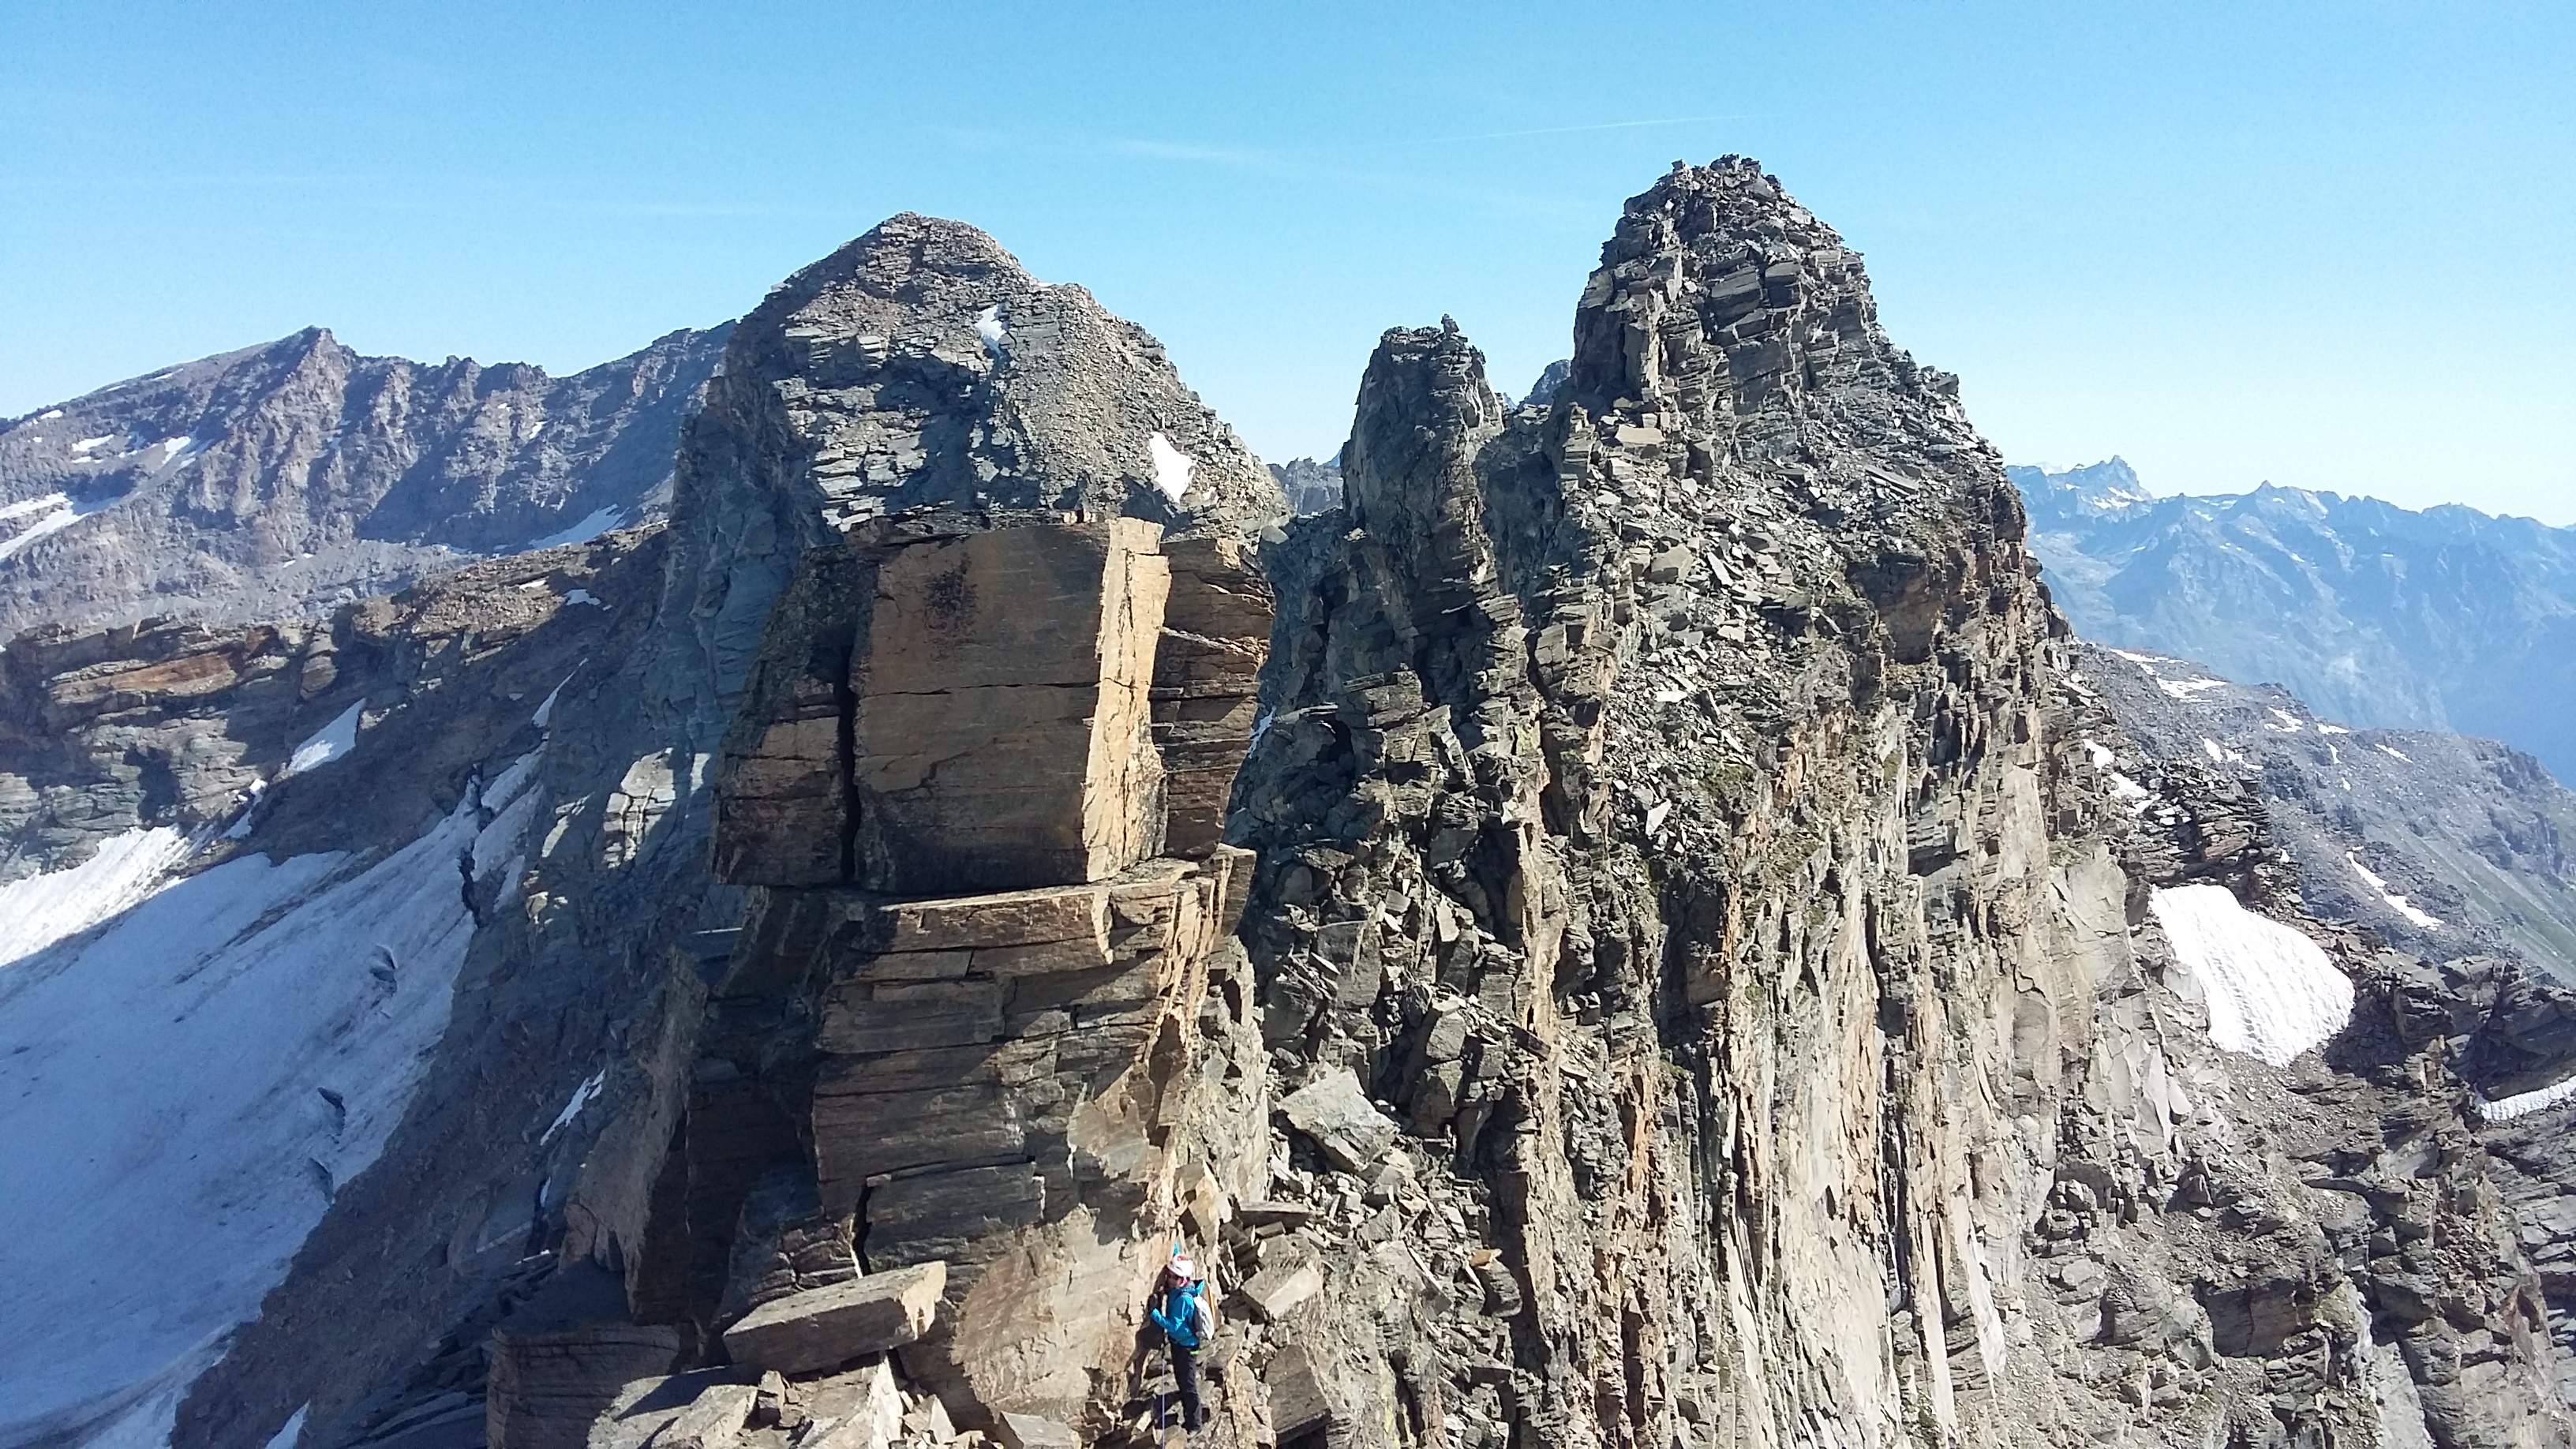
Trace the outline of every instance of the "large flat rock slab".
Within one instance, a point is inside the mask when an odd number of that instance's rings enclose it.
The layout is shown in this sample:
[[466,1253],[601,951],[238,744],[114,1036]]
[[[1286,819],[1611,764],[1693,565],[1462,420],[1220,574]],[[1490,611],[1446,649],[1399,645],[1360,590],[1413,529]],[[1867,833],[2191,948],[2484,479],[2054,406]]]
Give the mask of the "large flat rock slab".
[[1280,1106],[1296,1130],[1313,1140],[1326,1156],[1345,1171],[1359,1172],[1374,1164],[1398,1136],[1399,1129],[1366,1096],[1352,1072],[1343,1070],[1326,1074],[1286,1097]]
[[946,1284],[946,1262],[934,1261],[791,1295],[759,1306],[723,1334],[726,1348],[737,1365],[795,1375],[825,1370],[857,1357],[914,1342],[927,1331]]

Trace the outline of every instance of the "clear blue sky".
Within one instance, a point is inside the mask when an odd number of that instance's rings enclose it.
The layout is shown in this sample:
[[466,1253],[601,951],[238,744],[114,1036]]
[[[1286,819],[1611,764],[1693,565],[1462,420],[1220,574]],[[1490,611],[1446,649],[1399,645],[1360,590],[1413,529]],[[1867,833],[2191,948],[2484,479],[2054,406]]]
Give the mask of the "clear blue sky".
[[1059,5],[72,4],[14,0],[0,10],[0,414],[14,414],[179,360],[325,324],[362,351],[582,366],[749,309],[774,281],[899,209],[952,215],[986,227],[1048,281],[1078,281],[1165,340],[1190,382],[1268,458],[1331,452],[1345,432],[1359,368],[1380,329],[1455,314],[1513,391],[1566,348],[1573,300],[1621,204],[1676,159],[1751,153],[1868,256],[1889,330],[1922,360],[1963,373],[1971,414],[2014,460],[2075,462],[2124,453],[2159,492],[2236,490],[2262,480],[2576,520],[2576,6],[2534,3],[1896,4]]

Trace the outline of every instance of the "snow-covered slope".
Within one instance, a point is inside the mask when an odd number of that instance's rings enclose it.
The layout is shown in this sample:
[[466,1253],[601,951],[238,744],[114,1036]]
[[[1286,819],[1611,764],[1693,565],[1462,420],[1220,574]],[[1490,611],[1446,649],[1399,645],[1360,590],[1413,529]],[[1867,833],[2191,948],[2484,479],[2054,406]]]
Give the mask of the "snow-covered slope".
[[[473,930],[458,860],[506,861],[529,817],[531,769],[517,768],[499,783],[518,798],[468,798],[402,848],[372,860],[346,852],[238,857],[190,876],[167,828],[132,833],[79,868],[15,883],[0,898],[19,958],[0,970],[0,1159],[13,1165],[0,1179],[0,1297],[0,1444],[45,1438],[65,1415],[115,1438],[156,1444],[166,1437],[180,1394],[234,1325],[254,1314],[342,1183],[372,1163],[407,1105],[448,1018],[452,987]],[[148,882],[134,878],[137,861],[161,867]]]
[[[589,545],[479,564],[392,599],[370,600],[309,624],[224,629],[168,626],[26,640],[0,659],[0,856],[13,878],[0,886],[0,1406],[0,1445],[159,1449],[193,1387],[286,1275],[318,1225],[424,1104],[474,943],[516,914],[534,824],[551,801],[547,762],[581,750],[548,742],[556,703],[590,658],[616,659],[641,627],[661,557],[654,537],[623,534]],[[506,1257],[537,1210],[532,1182],[524,1209],[495,1203],[489,1228]]]

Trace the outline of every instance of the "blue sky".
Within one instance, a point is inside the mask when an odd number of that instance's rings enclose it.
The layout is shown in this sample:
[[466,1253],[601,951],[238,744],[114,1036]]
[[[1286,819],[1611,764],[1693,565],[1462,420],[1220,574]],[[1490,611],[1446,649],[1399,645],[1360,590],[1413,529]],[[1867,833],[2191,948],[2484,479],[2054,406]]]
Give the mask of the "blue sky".
[[1165,340],[1190,382],[1268,458],[1330,452],[1345,432],[1359,370],[1379,330],[1455,315],[1512,391],[1565,350],[1573,302],[1621,203],[1676,159],[1753,154],[1868,257],[1888,329],[1922,360],[1962,373],[1971,414],[2015,461],[2078,462],[2120,452],[2160,491],[2226,491],[2266,480],[2575,521],[2576,7],[2554,4],[1810,4],[1085,6],[744,3],[723,6],[11,4],[0,20],[0,406],[11,415],[165,364],[323,324],[363,351],[583,366],[750,308],[774,281],[899,209],[952,215],[986,227],[1048,281],[1078,281]]

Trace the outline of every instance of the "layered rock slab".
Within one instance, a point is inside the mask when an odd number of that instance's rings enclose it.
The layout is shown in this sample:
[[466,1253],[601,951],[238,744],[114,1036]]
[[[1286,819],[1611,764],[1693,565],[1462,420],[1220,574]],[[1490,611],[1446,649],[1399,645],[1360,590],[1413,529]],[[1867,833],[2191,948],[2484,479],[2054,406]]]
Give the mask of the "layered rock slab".
[[927,1330],[945,1286],[946,1263],[934,1260],[772,1300],[749,1312],[725,1331],[724,1342],[734,1362],[757,1370],[799,1375],[831,1368],[856,1358],[914,1342]]

